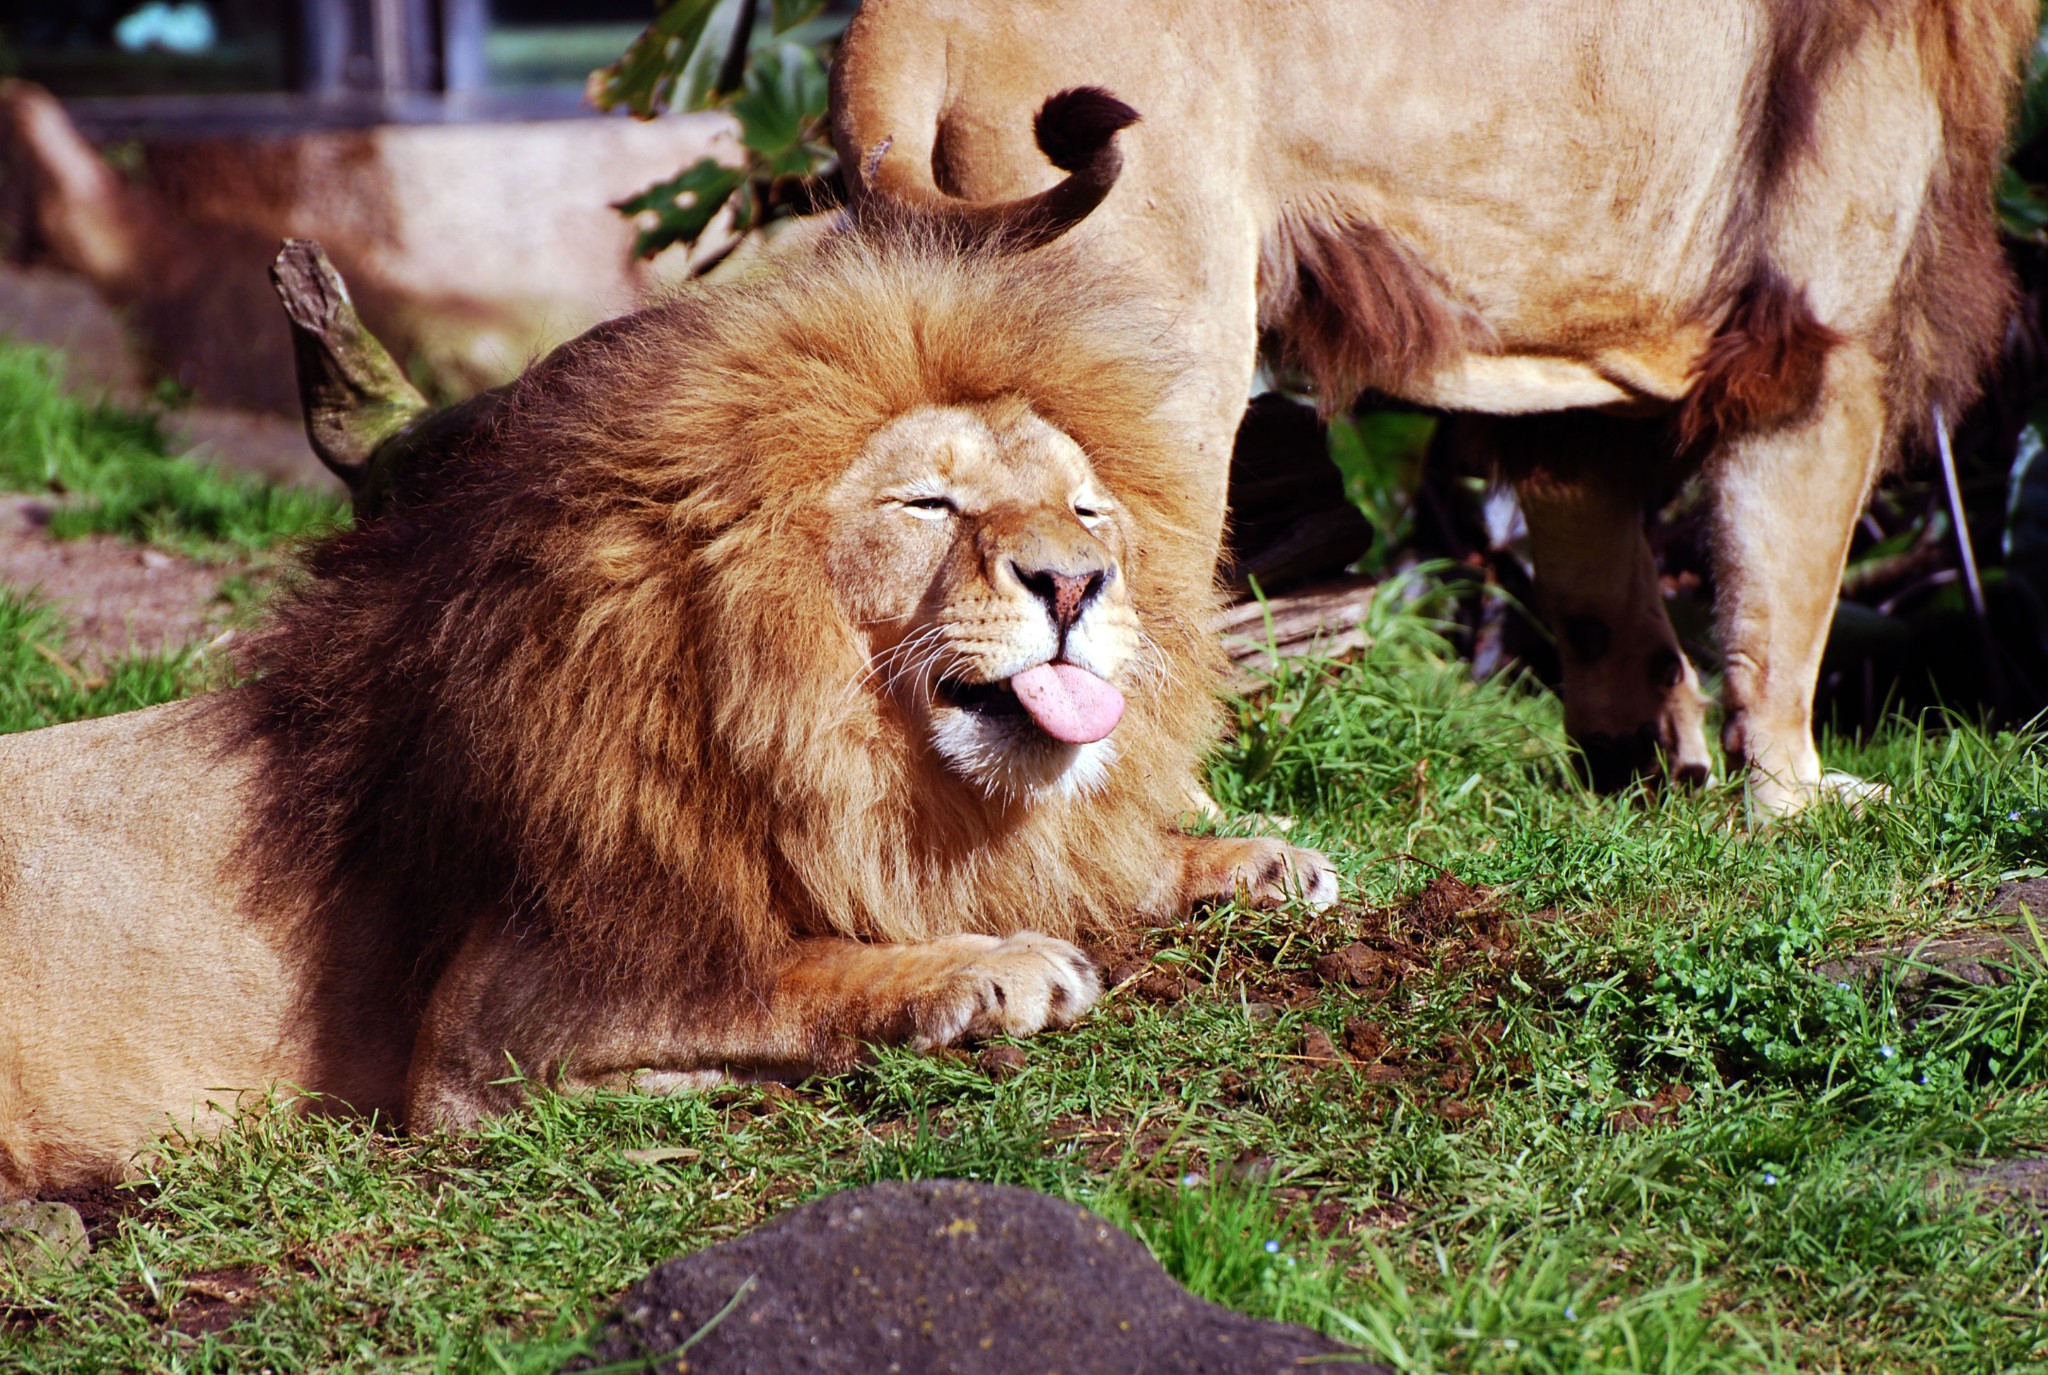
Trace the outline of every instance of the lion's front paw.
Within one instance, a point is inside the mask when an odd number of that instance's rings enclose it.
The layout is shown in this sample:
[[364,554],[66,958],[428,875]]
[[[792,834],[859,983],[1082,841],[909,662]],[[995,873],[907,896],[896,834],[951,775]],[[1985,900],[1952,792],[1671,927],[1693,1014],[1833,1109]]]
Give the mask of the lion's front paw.
[[1184,905],[1238,898],[1257,908],[1274,908],[1296,899],[1321,912],[1337,900],[1339,881],[1334,867],[1322,853],[1269,838],[1191,838],[1183,878]]
[[923,1050],[993,1035],[1023,1036],[1073,1023],[1093,1005],[1102,990],[1094,962],[1073,944],[1033,932],[1022,932],[1004,939],[986,938],[988,946],[970,954],[940,978],[917,1015],[913,1044]]

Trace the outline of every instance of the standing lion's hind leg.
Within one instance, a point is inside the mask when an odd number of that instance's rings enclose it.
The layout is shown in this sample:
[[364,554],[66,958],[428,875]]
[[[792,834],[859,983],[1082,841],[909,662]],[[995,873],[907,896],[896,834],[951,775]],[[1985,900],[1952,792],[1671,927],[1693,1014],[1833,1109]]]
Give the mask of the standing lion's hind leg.
[[1709,465],[1715,501],[1717,608],[1726,667],[1724,746],[1732,765],[1746,766],[1753,805],[1764,816],[1786,816],[1825,796],[1858,805],[1885,797],[1885,788],[1822,767],[1813,737],[1813,698],[1850,540],[1880,461],[1885,431],[1881,366],[1866,349],[1846,342],[1829,351],[1821,393],[1806,415],[1773,431],[1730,439]]

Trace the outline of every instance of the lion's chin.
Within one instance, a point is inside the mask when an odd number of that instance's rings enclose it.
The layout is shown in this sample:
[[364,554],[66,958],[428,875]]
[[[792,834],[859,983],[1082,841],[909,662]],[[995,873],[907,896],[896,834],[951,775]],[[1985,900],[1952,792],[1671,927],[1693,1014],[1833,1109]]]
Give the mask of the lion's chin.
[[992,798],[1033,801],[1084,796],[1100,791],[1118,754],[1114,737],[1084,744],[1070,744],[1054,739],[1024,715],[990,714],[935,703],[930,715],[930,739],[936,752],[954,772]]

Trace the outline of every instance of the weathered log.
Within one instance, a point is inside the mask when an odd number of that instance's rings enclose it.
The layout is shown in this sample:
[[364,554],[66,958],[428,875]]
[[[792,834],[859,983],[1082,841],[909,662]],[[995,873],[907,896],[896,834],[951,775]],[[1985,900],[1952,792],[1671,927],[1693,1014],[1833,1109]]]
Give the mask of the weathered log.
[[486,424],[501,400],[501,391],[491,390],[449,408],[433,409],[357,313],[346,284],[317,241],[286,239],[272,266],[271,277],[291,327],[302,410],[309,443],[317,456],[348,487],[358,521],[374,517],[404,482]]
[[1241,690],[1258,685],[1260,673],[1271,670],[1283,659],[1313,655],[1338,657],[1365,646],[1365,637],[1359,625],[1367,613],[1376,585],[1364,577],[1346,576],[1282,596],[1236,604],[1220,614],[1215,627],[1233,664],[1234,686]]

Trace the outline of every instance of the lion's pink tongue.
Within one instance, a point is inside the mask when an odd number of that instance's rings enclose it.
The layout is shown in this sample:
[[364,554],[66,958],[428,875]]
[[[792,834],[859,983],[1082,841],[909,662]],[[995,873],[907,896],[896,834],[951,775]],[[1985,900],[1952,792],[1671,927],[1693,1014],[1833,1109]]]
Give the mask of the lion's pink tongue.
[[1080,744],[1098,741],[1109,735],[1119,722],[1125,706],[1123,695],[1106,681],[1075,665],[1047,663],[1015,675],[1010,680],[1010,687],[1031,717],[1046,733],[1063,742]]

